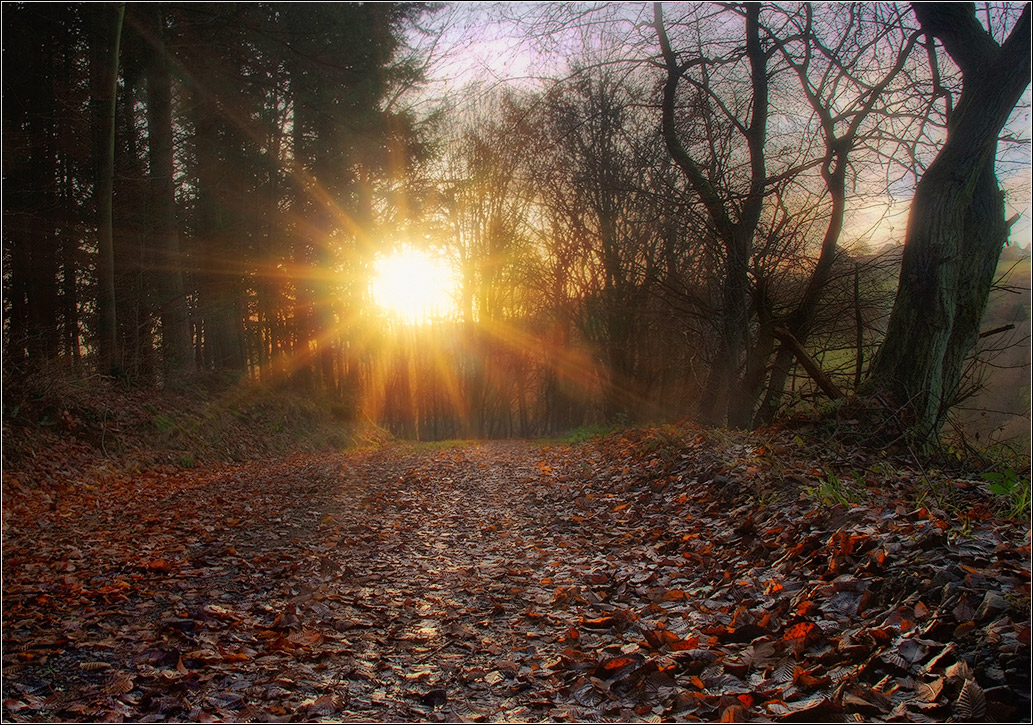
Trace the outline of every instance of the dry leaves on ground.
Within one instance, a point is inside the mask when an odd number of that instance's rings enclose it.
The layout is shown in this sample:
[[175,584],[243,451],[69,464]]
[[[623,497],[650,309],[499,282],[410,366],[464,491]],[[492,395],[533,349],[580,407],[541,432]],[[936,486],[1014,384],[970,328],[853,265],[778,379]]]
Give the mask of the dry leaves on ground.
[[502,442],[449,447],[390,446],[371,452],[186,471],[171,469],[69,482],[60,490],[32,489],[5,472],[3,705],[8,720],[265,721],[449,720],[454,721],[624,720],[645,721],[1009,720],[1029,716],[1029,529],[995,519],[978,506],[962,521],[907,499],[912,471],[868,474],[863,502],[832,506],[813,491],[823,472],[795,459],[790,443],[774,450],[747,436],[720,439],[687,429],[674,441],[644,433],[573,446]]

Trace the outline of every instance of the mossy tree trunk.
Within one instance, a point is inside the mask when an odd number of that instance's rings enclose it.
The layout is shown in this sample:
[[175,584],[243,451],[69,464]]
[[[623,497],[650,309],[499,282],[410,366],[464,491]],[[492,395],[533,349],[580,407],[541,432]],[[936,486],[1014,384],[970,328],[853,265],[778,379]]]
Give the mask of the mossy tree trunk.
[[1006,42],[999,47],[977,20],[971,3],[917,3],[912,6],[924,32],[938,39],[963,72],[963,90],[949,119],[947,140],[917,185],[910,212],[898,288],[885,339],[872,364],[864,392],[885,394],[894,405],[907,408],[916,440],[925,440],[936,434],[959,383],[965,359],[973,349],[1002,246],[1007,237],[1003,200],[994,171],[997,139],[1030,79],[1030,19],[1028,3]]
[[94,155],[97,164],[94,193],[97,216],[98,259],[97,264],[98,292],[97,296],[98,342],[98,369],[104,374],[115,373],[118,365],[113,220],[113,201],[117,92],[118,85],[120,40],[126,3],[121,3],[112,8],[102,4],[96,11],[91,63]]

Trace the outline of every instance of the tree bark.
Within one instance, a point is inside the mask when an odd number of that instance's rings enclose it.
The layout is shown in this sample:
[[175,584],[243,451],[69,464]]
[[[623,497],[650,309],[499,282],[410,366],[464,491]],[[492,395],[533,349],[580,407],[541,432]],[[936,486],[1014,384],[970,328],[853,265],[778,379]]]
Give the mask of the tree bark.
[[885,339],[873,361],[865,391],[888,393],[895,404],[910,410],[915,440],[926,441],[937,433],[959,381],[965,360],[978,336],[978,327],[1007,232],[1002,198],[994,171],[997,139],[1030,79],[1030,9],[1028,3],[1004,45],[999,47],[977,21],[973,4],[917,3],[912,6],[925,32],[939,39],[963,72],[963,91],[949,121],[946,142],[917,185],[910,212],[898,288]]
[[147,72],[147,112],[150,180],[153,206],[156,267],[153,277],[156,287],[162,335],[162,353],[166,382],[172,382],[183,377],[192,367],[193,359],[183,276],[183,268],[176,215],[173,154],[172,86],[167,50],[164,43],[164,23],[161,4],[151,5],[148,21],[153,54]]
[[92,62],[95,66],[93,96],[95,132],[95,155],[97,166],[94,194],[96,200],[98,248],[97,274],[98,278],[97,312],[98,316],[98,368],[103,374],[115,373],[117,366],[117,338],[113,227],[113,194],[117,92],[120,42],[125,3],[119,3],[113,11],[104,5],[97,9],[94,52]]

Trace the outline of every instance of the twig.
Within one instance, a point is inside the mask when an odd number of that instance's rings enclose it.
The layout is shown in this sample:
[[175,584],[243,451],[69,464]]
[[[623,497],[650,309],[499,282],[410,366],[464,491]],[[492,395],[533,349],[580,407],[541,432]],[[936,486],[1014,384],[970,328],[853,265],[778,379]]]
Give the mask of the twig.
[[438,653],[455,642],[451,637],[446,637],[446,641],[442,644],[425,653],[418,658],[414,660],[414,663],[422,663],[432,656]]
[[100,443],[103,455],[108,458],[108,453],[106,449],[105,442],[106,428],[107,406],[105,405],[103,414],[102,419],[101,427],[102,431]]
[[1005,332],[1015,329],[1015,325],[1010,323],[979,333],[978,337],[981,339]]

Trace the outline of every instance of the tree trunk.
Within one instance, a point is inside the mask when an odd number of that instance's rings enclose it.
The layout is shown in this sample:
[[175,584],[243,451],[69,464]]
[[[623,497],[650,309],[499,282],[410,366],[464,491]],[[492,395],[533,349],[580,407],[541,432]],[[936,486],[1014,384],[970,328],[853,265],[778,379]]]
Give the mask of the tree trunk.
[[15,350],[4,348],[13,363],[26,356],[39,359],[56,357],[59,348],[58,307],[58,219],[56,131],[58,121],[56,101],[57,77],[54,20],[45,10],[12,8],[4,9],[13,16],[10,21],[5,14],[5,56],[20,58],[18,72],[4,75],[4,225],[5,277],[9,275],[4,291],[5,315],[10,304],[10,339]]
[[898,288],[885,339],[874,359],[864,390],[888,394],[894,404],[908,409],[913,425],[912,436],[923,442],[937,433],[961,375],[964,359],[972,350],[1007,229],[994,169],[997,138],[1029,82],[1030,48],[1030,12],[1028,3],[1006,43],[1000,48],[976,20],[972,4],[914,4],[914,10],[925,32],[940,40],[963,71],[963,91],[948,124],[948,136],[939,153],[918,183],[911,207]]
[[741,376],[746,374],[745,355],[749,344],[750,296],[749,261],[752,251],[752,239],[756,224],[745,230],[740,223],[732,240],[727,246],[725,278],[723,282],[723,290],[720,351],[718,358],[711,364],[718,367],[713,386],[709,388],[710,397],[703,411],[704,421],[718,426],[727,424],[739,428],[748,426],[752,418],[753,398],[747,400]]
[[31,282],[33,302],[30,308],[32,320],[32,346],[40,357],[48,359],[56,358],[59,349],[58,316],[58,288],[57,279],[59,264],[57,232],[58,200],[56,191],[57,163],[55,144],[56,118],[54,47],[43,47],[40,60],[42,73],[37,77],[40,87],[39,125],[37,130],[40,146],[34,173],[35,202],[41,213],[31,229],[33,270]]
[[60,295],[63,321],[63,346],[65,355],[71,360],[78,362],[80,355],[80,341],[78,287],[79,271],[77,261],[79,249],[79,239],[75,232],[75,205],[72,173],[65,158],[63,165],[60,196],[65,213],[60,240],[62,278]]
[[118,65],[122,24],[125,10],[125,3],[120,3],[112,11],[104,4],[97,9],[94,53],[91,61],[95,67],[93,95],[95,134],[95,158],[97,165],[94,194],[96,201],[98,236],[98,259],[97,266],[98,286],[97,305],[98,327],[98,369],[105,374],[115,373],[118,364],[113,229],[113,193]]
[[980,334],[980,324],[994,279],[1001,250],[1008,238],[1009,227],[1005,219],[1005,203],[995,175],[994,162],[995,153],[991,153],[990,158],[978,176],[975,189],[965,216],[964,225],[965,256],[970,262],[966,265],[968,272],[959,279],[955,296],[957,303],[956,315],[945,355],[943,388],[948,401],[954,400],[960,384],[965,360],[973,349]]
[[[801,346],[805,344],[812,330],[814,319],[838,252],[838,242],[844,223],[846,204],[846,172],[848,144],[831,142],[830,147],[830,160],[822,172],[832,204],[817,264],[809,280],[803,295],[786,324],[788,330]],[[753,421],[757,426],[771,423],[781,406],[785,388],[792,362],[795,353],[783,343],[779,348],[772,366],[766,395]]]
[[160,4],[151,5],[149,21],[153,46],[152,60],[147,69],[147,111],[150,181],[152,189],[152,206],[154,218],[155,273],[153,277],[157,291],[157,301],[162,333],[162,352],[166,383],[181,379],[192,367],[193,359],[183,277],[183,269],[176,216],[173,153],[172,86],[167,52],[163,41],[164,23]]
[[220,130],[219,110],[215,103],[207,99],[203,93],[197,93],[194,98],[199,111],[195,124],[196,132],[198,181],[197,200],[198,214],[197,231],[205,266],[200,278],[199,295],[204,337],[205,363],[216,370],[237,373],[245,371],[238,252],[232,245],[230,210],[225,202],[223,191],[227,185],[220,145],[224,140]]

